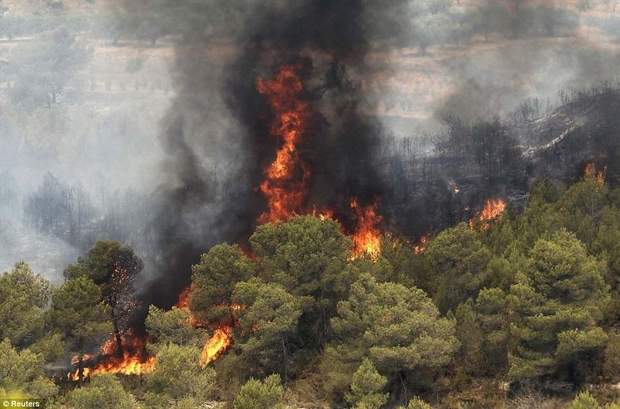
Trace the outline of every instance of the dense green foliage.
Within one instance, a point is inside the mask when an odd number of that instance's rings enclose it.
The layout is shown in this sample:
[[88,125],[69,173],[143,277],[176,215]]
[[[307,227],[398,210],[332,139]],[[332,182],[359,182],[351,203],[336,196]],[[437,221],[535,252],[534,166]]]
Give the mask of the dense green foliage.
[[151,305],[145,322],[147,330],[152,339],[148,347],[156,351],[160,345],[164,345],[170,343],[179,345],[199,347],[203,344],[206,337],[206,330],[198,328],[188,325],[191,319],[190,313],[185,309],[174,307],[170,310],[166,311]]
[[52,296],[52,306],[49,312],[49,325],[62,333],[70,351],[79,354],[80,361],[85,352],[92,350],[92,346],[101,341],[104,336],[110,332],[112,328],[108,319],[109,315],[107,306],[103,302],[99,287],[90,279],[84,276],[69,280],[55,291]]
[[50,299],[50,284],[42,277],[32,272],[28,265],[24,263],[18,263],[12,271],[0,276],[0,322],[2,322],[0,329],[0,339],[8,338],[16,347],[27,347],[44,335],[44,308]]
[[223,244],[215,246],[202,256],[199,264],[195,265],[192,270],[192,279],[193,287],[189,301],[191,309],[196,316],[204,320],[217,322],[230,316],[229,307],[232,301],[232,294],[236,284],[249,278],[253,275],[255,267],[238,246],[234,245]]
[[281,384],[280,379],[278,375],[272,375],[267,377],[264,381],[257,380],[253,378],[243,385],[234,400],[233,405],[234,409],[283,409],[284,405],[283,401],[284,389]]
[[12,346],[10,340],[6,339],[0,343],[0,396],[18,397],[23,395],[30,396],[35,396],[41,398],[47,398],[55,394],[57,387],[45,376],[43,368],[43,356],[26,349],[18,351]]
[[167,408],[181,400],[190,398],[202,403],[210,395],[214,381],[215,374],[212,368],[202,369],[197,358],[201,351],[197,348],[169,344],[160,348],[156,356],[157,364],[154,372],[146,376],[146,384],[148,392],[147,400],[150,407],[158,407]]
[[388,395],[381,392],[387,382],[387,378],[379,374],[369,359],[365,359],[353,375],[351,383],[351,391],[346,396],[346,400],[357,409],[378,409],[386,403]]
[[124,389],[118,379],[111,375],[98,375],[92,379],[90,383],[84,387],[76,389],[68,393],[66,397],[67,406],[73,409],[90,409],[94,408],[109,409],[136,409],[136,403],[134,397]]
[[[54,288],[22,262],[0,277],[0,315],[7,324],[1,327],[0,391],[50,397],[61,407],[195,407],[214,398],[228,401],[235,409],[277,408],[287,404],[302,406],[311,401],[352,408],[445,408],[467,400],[475,407],[491,407],[507,400],[504,383],[515,393],[514,407],[533,406],[549,391],[561,396],[559,408],[614,408],[613,393],[582,393],[574,398],[569,392],[594,383],[601,385],[620,382],[620,191],[612,190],[591,176],[567,188],[549,181],[536,181],[524,209],[509,208],[500,218],[485,224],[463,223],[438,233],[422,252],[395,236],[384,237],[379,259],[352,257],[351,242],[336,222],[303,215],[287,222],[262,224],[251,237],[248,252],[235,245],[223,244],[211,247],[194,267],[188,308],[174,307],[168,311],[151,305],[144,324],[149,335],[148,351],[156,357],[155,369],[138,383],[123,379],[122,384],[110,376],[96,377],[68,391],[62,381],[56,386],[45,377],[44,365],[77,353],[78,357],[95,350],[114,330],[115,314],[134,293],[123,288],[143,265],[130,249],[115,242],[98,242],[87,256],[67,268],[65,283]],[[220,326],[230,327],[230,348],[205,368],[199,362],[204,343]]]

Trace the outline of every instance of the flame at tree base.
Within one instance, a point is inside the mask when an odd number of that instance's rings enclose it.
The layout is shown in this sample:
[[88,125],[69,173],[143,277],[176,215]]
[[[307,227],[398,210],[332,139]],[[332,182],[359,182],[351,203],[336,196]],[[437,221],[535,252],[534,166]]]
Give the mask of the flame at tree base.
[[[156,361],[155,357],[149,357],[144,361],[139,357],[126,354],[117,360],[108,360],[99,363],[93,367],[83,367],[83,380],[98,374],[112,374],[135,375],[141,375],[153,372],[155,368]],[[74,381],[80,381],[79,369],[74,370],[76,371],[68,373],[68,379]],[[88,365],[88,361],[84,361],[84,364]]]
[[[146,340],[136,336],[129,332],[121,336],[121,353],[119,354],[115,337],[113,336],[102,345],[98,357],[86,354],[82,358],[82,379],[80,379],[80,370],[77,368],[67,374],[67,378],[72,381],[79,381],[90,377],[99,374],[143,375],[151,372],[155,369],[156,359],[154,356],[147,356],[145,350]],[[79,357],[75,356],[72,359],[72,366],[79,366]]]

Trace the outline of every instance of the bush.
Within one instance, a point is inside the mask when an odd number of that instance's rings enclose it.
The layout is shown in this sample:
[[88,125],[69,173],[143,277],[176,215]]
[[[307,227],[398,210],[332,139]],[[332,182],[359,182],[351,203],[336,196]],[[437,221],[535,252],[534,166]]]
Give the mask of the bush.
[[199,363],[200,349],[193,347],[185,347],[172,344],[168,344],[160,348],[156,356],[157,360],[155,370],[146,377],[146,384],[149,391],[159,396],[160,401],[178,400],[190,397],[200,401],[208,398],[214,388],[215,372],[212,368],[202,368]]
[[283,400],[284,392],[279,375],[271,375],[263,381],[257,380],[253,378],[243,385],[241,389],[235,398],[233,404],[234,409],[283,409],[284,405]]
[[589,392],[585,391],[578,394],[572,402],[568,408],[569,409],[599,409],[600,407],[598,402]]
[[100,375],[93,378],[87,386],[74,390],[67,394],[66,399],[67,406],[73,409],[90,409],[94,408],[101,409],[135,409],[137,405],[134,396],[124,390],[119,380],[113,375]]

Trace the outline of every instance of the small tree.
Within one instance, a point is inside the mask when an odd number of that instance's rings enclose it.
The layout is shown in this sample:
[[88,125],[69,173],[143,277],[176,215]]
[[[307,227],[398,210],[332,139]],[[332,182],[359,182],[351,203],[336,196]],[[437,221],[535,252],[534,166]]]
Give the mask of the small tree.
[[342,362],[340,370],[353,372],[360,363],[364,356],[368,356],[377,368],[392,381],[401,385],[403,394],[407,395],[406,385],[408,378],[413,381],[412,374],[423,372],[429,375],[450,363],[460,344],[455,336],[455,324],[453,320],[441,318],[436,307],[424,292],[416,288],[409,288],[393,283],[378,283],[370,275],[365,275],[352,286],[349,299],[338,304],[338,316],[331,321],[337,340],[331,345],[332,359]]
[[578,394],[569,406],[568,409],[599,409],[600,406],[597,400],[587,391]]
[[25,105],[29,108],[37,108],[43,106],[50,108],[59,102],[58,98],[63,92],[67,84],[81,67],[90,59],[92,52],[81,43],[75,34],[64,28],[61,28],[41,36],[26,47],[20,47],[16,51],[14,68],[16,77],[15,85],[11,90],[10,96],[15,103]]
[[346,400],[353,405],[357,409],[378,409],[386,403],[389,395],[381,393],[381,391],[387,383],[387,378],[379,374],[375,367],[369,359],[365,359],[353,375],[351,386],[351,391],[346,396]]
[[484,272],[491,258],[491,254],[478,237],[478,233],[463,223],[453,228],[445,230],[430,242],[425,254],[431,265],[437,281],[436,285],[437,291],[434,298],[437,306],[442,313],[452,310],[472,296],[474,299],[486,279]]
[[108,306],[119,355],[122,347],[121,334],[126,330],[138,303],[133,284],[136,276],[143,269],[143,262],[132,249],[116,241],[98,241],[85,257],[80,257],[76,263],[68,266],[64,273],[65,277],[69,279],[80,277],[88,277],[100,287],[103,299]]
[[609,334],[609,339],[605,349],[603,363],[603,372],[606,378],[616,383],[620,377],[620,333],[614,331]]
[[169,401],[176,401],[186,398],[192,398],[199,402],[205,400],[212,392],[214,384],[215,373],[212,368],[202,368],[199,363],[200,350],[195,347],[188,347],[172,344],[168,344],[160,348],[156,356],[156,366],[154,371],[146,376],[146,384],[149,391],[156,395],[156,400],[165,404]]
[[463,369],[469,374],[477,374],[484,369],[483,364],[482,346],[483,340],[483,334],[479,324],[479,320],[471,300],[468,301],[458,306],[455,313],[456,321],[456,333],[461,345],[459,352],[459,360],[463,366]]
[[57,388],[45,375],[43,366],[44,360],[42,355],[34,353],[27,349],[18,352],[11,344],[8,338],[0,343],[0,392],[3,391],[21,392],[35,398],[46,399],[56,394]]
[[230,308],[233,291],[237,283],[248,280],[254,274],[255,268],[254,263],[246,256],[238,245],[219,244],[211,248],[208,253],[202,255],[200,263],[192,267],[192,288],[189,301],[190,309],[199,319],[219,323],[228,321],[232,318]]
[[89,384],[81,388],[75,389],[67,394],[65,399],[66,405],[72,409],[90,409],[94,408],[103,409],[134,409],[138,406],[135,398],[129,392],[125,391],[118,379],[113,375],[104,374],[93,377]]
[[103,301],[99,287],[90,279],[82,276],[68,281],[54,292],[52,298],[52,306],[50,312],[50,325],[62,333],[71,351],[78,354],[78,365],[80,380],[82,377],[83,368],[82,366],[84,353],[105,335],[111,332],[112,328],[108,320],[109,316],[108,308]]
[[329,333],[329,320],[335,313],[337,302],[346,297],[351,283],[350,270],[346,268],[351,244],[350,240],[342,233],[340,225],[332,220],[324,220],[311,216],[296,217],[285,223],[269,223],[259,226],[250,239],[253,251],[257,255],[259,276],[270,283],[281,284],[290,294],[304,299],[304,318],[300,323],[307,342],[320,345]]
[[475,307],[478,323],[483,335],[481,349],[484,364],[482,369],[483,373],[495,376],[502,374],[506,371],[508,355],[507,351],[509,336],[509,332],[508,317],[506,311],[506,294],[500,288],[491,288],[481,290],[476,301]]
[[298,298],[290,294],[281,286],[274,284],[267,284],[258,279],[253,279],[247,282],[240,283],[236,286],[234,302],[244,306],[239,313],[239,329],[236,339],[243,354],[266,371],[280,370],[286,384],[288,377],[290,353],[289,337],[296,332],[298,321],[302,313],[302,304]]
[[30,345],[44,335],[44,310],[49,300],[51,292],[49,282],[39,275],[34,273],[26,263],[21,262],[16,264],[13,270],[0,276],[0,322],[4,323],[0,327],[0,339],[9,338],[14,345],[22,348]]
[[431,405],[427,403],[418,397],[415,397],[409,401],[407,406],[406,409],[432,409]]
[[153,347],[153,344],[160,345],[164,345],[170,343],[181,345],[198,347],[203,345],[206,335],[206,330],[195,328],[191,325],[191,314],[188,310],[174,307],[170,310],[166,311],[151,305],[145,322],[148,334],[153,338],[154,342],[149,344],[149,348]]
[[233,405],[234,409],[284,409],[284,388],[282,387],[279,375],[271,375],[262,381],[252,378],[242,386],[234,400]]
[[513,320],[510,333],[515,341],[511,343],[509,376],[514,380],[533,379],[556,373],[563,369],[569,380],[580,384],[591,371],[590,367],[607,342],[607,336],[597,324],[602,318],[602,307],[608,297],[608,290],[602,275],[602,263],[587,254],[585,247],[574,235],[565,231],[560,231],[551,240],[539,239],[530,253],[530,266],[525,273],[517,275],[517,283],[512,286],[508,299]]

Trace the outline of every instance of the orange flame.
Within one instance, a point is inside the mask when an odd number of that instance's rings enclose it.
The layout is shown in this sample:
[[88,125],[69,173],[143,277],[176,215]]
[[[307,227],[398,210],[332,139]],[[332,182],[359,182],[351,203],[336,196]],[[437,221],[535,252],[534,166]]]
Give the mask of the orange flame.
[[478,216],[471,220],[470,220],[469,224],[472,229],[478,224],[483,230],[488,228],[490,222],[500,217],[504,212],[506,208],[506,202],[501,199],[490,199],[486,201],[486,202],[484,207]]
[[413,250],[414,254],[418,255],[424,253],[426,250],[427,245],[429,240],[427,236],[423,235],[418,241],[418,243],[414,245]]
[[189,313],[189,317],[187,321],[190,326],[196,327],[200,325],[199,319],[194,316],[191,312],[189,306],[189,298],[191,293],[192,287],[188,285],[181,293],[178,298],[177,304],[174,306]]
[[177,302],[176,307],[180,309],[189,309],[189,298],[191,291],[191,286],[187,286],[181,293],[178,298]]
[[200,363],[202,367],[205,367],[217,359],[225,353],[232,344],[232,326],[224,325],[216,329],[211,337],[204,346],[200,358]]
[[306,165],[300,158],[297,150],[297,146],[304,132],[309,114],[308,104],[300,100],[300,96],[304,89],[302,81],[292,66],[286,65],[281,67],[274,80],[268,80],[259,79],[257,83],[257,90],[268,98],[275,117],[270,132],[282,142],[274,160],[265,171],[265,180],[260,184],[260,189],[266,199],[268,210],[260,216],[259,222],[262,223],[286,220],[298,213],[301,209],[306,196],[307,184],[310,172]]
[[[122,353],[119,357],[116,341],[114,336],[108,339],[100,348],[98,362],[94,363],[96,357],[86,354],[83,357],[83,380],[94,375],[106,373],[111,374],[140,375],[152,372],[155,368],[156,360],[155,356],[145,356],[145,345],[146,341],[130,333],[122,335]],[[79,368],[67,374],[68,379],[74,381],[80,381]],[[79,358],[75,355],[72,359],[72,363],[75,367],[79,362]]]
[[606,183],[605,182],[607,168],[606,166],[601,170],[597,170],[595,163],[589,163],[586,167],[584,173],[584,177],[586,180],[590,180],[594,181],[597,185],[602,186]]
[[376,211],[376,203],[366,207],[360,207],[356,199],[352,199],[350,206],[355,212],[357,216],[357,226],[352,236],[353,245],[353,259],[366,255],[370,257],[374,261],[378,260],[380,253],[381,239],[380,241],[381,233],[377,226],[383,219]]
[[[258,92],[265,95],[268,99],[275,118],[271,127],[271,133],[282,142],[274,160],[265,171],[265,180],[260,184],[260,189],[266,199],[268,210],[259,217],[259,223],[285,221],[298,214],[310,213],[322,220],[333,219],[335,214],[329,209],[310,209],[304,206],[307,193],[308,182],[311,173],[306,163],[301,160],[298,150],[298,145],[306,131],[310,110],[308,103],[300,99],[305,87],[294,66],[284,65],[279,70],[274,79],[270,80],[258,79],[257,84]],[[354,244],[353,259],[367,254],[373,261],[378,259],[380,252],[380,232],[376,226],[383,220],[381,216],[376,213],[376,205],[360,208],[356,199],[352,199],[351,204],[357,215],[358,224],[352,238]]]
[[220,323],[211,336],[204,345],[200,358],[200,363],[202,367],[205,367],[219,358],[229,349],[233,342],[233,327],[238,325],[236,314],[244,308],[244,306],[239,304],[231,304],[228,306],[230,313],[230,318],[228,322],[224,323]]

